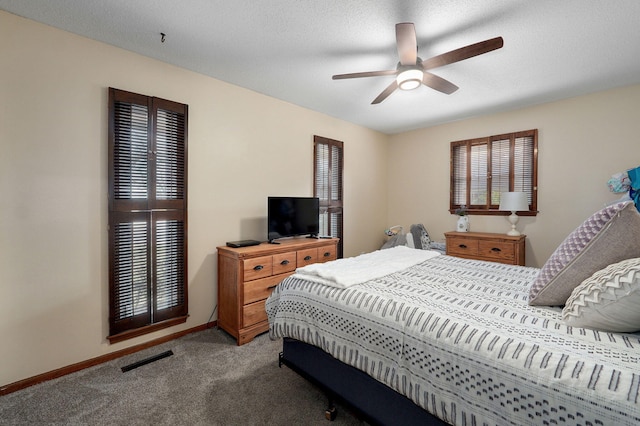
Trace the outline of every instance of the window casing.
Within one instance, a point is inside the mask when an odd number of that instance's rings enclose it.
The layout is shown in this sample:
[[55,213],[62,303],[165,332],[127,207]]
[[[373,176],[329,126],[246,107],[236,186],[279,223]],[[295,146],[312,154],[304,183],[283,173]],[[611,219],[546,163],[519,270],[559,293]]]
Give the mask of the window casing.
[[112,343],[184,322],[188,313],[187,280],[187,105],[110,88],[109,97],[109,339]]
[[519,212],[520,215],[537,215],[537,156],[538,152],[537,139],[537,129],[525,131],[481,138],[451,142],[450,203],[449,209],[452,214],[462,206],[466,207],[469,214],[510,214],[499,210],[500,196],[502,192],[520,191],[527,193],[529,208],[527,212]]
[[337,258],[343,258],[343,146],[343,142],[314,135],[314,196],[319,198],[320,208],[320,234],[339,238]]

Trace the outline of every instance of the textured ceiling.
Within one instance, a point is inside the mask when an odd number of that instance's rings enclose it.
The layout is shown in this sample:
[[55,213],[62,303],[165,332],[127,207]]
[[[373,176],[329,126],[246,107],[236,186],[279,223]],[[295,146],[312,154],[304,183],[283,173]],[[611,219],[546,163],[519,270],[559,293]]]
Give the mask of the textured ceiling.
[[[393,1],[371,0],[179,0],[0,0],[0,9],[194,71],[335,117],[387,133],[395,133],[461,119],[545,102],[640,82],[640,0],[403,0]],[[498,36],[504,37],[504,48],[431,71],[461,87],[456,93],[446,95],[423,86],[415,91],[397,91],[378,106],[370,103],[392,80],[391,76],[333,81],[331,75],[364,71],[394,69],[398,60],[395,42],[395,23],[415,22],[420,57],[424,59],[470,44]],[[165,43],[161,42],[160,32],[166,34]]]

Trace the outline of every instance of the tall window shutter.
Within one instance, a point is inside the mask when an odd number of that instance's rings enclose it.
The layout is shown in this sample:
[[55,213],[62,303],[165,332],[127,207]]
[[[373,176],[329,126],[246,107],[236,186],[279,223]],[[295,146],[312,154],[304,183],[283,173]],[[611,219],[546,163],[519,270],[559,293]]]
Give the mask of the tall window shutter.
[[338,249],[338,257],[342,257],[343,249],[343,205],[342,201],[343,193],[343,143],[332,139],[314,136],[314,196],[319,198],[320,206],[320,234],[328,235],[339,238]]
[[118,341],[122,334],[138,330],[136,335],[185,321],[188,310],[187,287],[187,210],[187,155],[187,105],[109,88],[109,195],[110,341]]

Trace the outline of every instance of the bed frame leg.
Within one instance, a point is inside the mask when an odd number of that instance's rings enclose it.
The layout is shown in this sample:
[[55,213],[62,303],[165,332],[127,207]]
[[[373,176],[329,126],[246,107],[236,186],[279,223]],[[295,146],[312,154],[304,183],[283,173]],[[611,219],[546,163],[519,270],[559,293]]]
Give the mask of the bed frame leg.
[[325,416],[327,420],[332,421],[336,420],[337,413],[337,409],[335,406],[331,397],[329,397],[328,400],[328,407],[325,412]]

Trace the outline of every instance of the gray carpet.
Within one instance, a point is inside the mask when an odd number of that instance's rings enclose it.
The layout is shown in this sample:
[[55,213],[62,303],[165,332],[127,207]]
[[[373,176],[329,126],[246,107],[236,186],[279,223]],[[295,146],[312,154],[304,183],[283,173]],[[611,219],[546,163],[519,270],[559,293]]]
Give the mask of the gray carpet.
[[[209,329],[103,364],[0,397],[0,425],[292,425],[362,425],[360,421],[340,406],[337,419],[331,424],[324,416],[327,400],[320,391],[286,367],[279,368],[277,360],[282,341],[271,341],[265,333],[248,344],[238,347],[230,336],[217,329]],[[169,350],[175,354],[124,373],[120,368]]]

